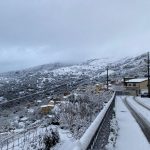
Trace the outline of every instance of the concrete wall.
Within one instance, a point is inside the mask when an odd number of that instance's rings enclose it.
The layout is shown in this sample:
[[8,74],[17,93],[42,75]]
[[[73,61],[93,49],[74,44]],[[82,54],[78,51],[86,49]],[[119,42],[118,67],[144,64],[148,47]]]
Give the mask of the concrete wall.
[[147,89],[148,88],[147,84],[148,86],[148,81],[147,80],[145,81],[140,83],[140,89],[142,90],[143,89]]

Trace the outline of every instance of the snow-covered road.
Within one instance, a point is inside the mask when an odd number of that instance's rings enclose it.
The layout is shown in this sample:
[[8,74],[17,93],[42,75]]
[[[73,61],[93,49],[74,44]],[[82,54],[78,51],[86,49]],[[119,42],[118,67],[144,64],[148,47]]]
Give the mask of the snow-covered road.
[[149,109],[150,111],[150,98],[147,98],[135,97],[135,100],[140,103],[144,106],[148,108],[146,109]]
[[[132,99],[126,98],[128,99],[124,99],[126,100],[124,101],[127,107],[130,111],[131,113],[134,117],[141,128],[144,134],[149,142],[150,144],[150,124],[149,119],[147,119],[145,115],[149,113],[149,109],[142,104],[136,101],[135,99],[131,98]],[[138,108],[141,107],[140,109]]]
[[150,122],[150,110],[144,107],[142,104],[145,104],[145,106],[149,106],[146,104],[142,101],[141,100],[139,104],[136,100],[136,97],[134,100],[134,97],[130,96],[131,97],[127,97],[128,104],[129,102],[130,104],[134,110],[138,112],[140,114],[145,118],[146,118],[146,120]]
[[[116,145],[115,149],[118,150],[148,150],[150,149],[150,145],[148,141],[145,136],[140,127],[133,116],[132,115],[127,107],[125,106],[124,101],[123,103],[125,97],[116,97],[116,116],[118,124],[118,135],[116,143]],[[128,102],[131,102],[131,105],[136,103],[137,104],[133,99],[133,97],[127,97]]]

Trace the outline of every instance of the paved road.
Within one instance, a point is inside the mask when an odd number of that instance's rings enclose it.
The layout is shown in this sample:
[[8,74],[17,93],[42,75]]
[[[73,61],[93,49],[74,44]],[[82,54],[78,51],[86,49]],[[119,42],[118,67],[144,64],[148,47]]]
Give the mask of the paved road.
[[142,115],[138,112],[134,110],[134,107],[133,109],[131,105],[130,107],[129,101],[128,103],[127,99],[124,99],[124,102],[127,107],[133,116],[134,117],[141,128],[144,134],[149,142],[150,144],[150,124],[148,120]]

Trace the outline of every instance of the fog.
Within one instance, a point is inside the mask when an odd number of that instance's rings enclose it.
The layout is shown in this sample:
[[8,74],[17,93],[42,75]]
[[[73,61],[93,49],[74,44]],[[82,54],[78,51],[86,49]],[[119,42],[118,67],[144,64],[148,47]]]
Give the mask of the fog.
[[116,0],[43,0],[0,0],[0,67],[0,72],[12,70],[16,70],[47,63],[59,62],[70,63],[78,63],[93,58],[101,58],[105,57],[117,59],[121,57],[132,56],[146,52],[150,49],[150,41],[149,43],[150,35],[150,1],[146,0],[128,0],[124,1]]

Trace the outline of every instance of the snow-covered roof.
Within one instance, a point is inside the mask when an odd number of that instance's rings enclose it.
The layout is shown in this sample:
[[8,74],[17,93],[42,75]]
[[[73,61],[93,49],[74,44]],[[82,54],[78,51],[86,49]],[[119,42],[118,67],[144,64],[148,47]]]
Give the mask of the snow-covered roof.
[[49,105],[44,105],[40,106],[41,108],[50,107],[54,107],[54,104],[47,104]]
[[127,83],[131,82],[132,83],[138,83],[148,80],[147,78],[136,78],[138,79],[133,79],[126,81]]

